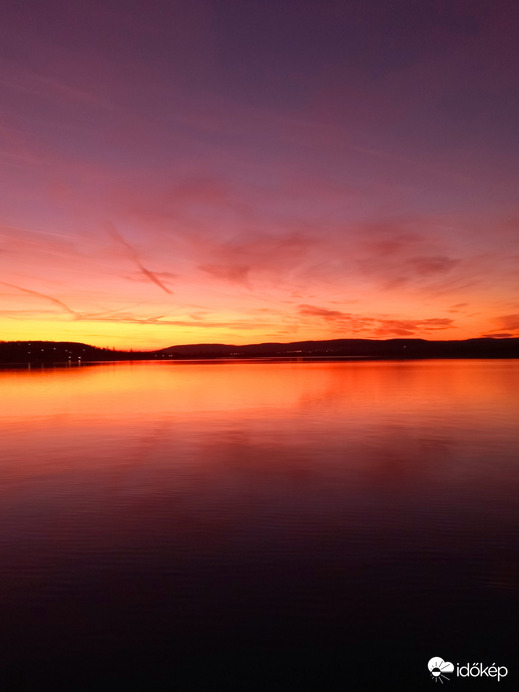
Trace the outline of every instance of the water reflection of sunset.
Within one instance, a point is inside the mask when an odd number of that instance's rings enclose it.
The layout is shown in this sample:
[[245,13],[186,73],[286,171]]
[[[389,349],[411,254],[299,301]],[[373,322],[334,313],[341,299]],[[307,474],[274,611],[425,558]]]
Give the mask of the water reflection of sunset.
[[[519,369],[514,361],[455,361],[426,361],[422,362],[270,363],[139,363],[34,371],[1,372],[3,446],[6,454],[1,464],[10,482],[40,474],[80,472],[111,473],[106,464],[122,469],[143,464],[208,467],[237,462],[252,470],[258,463],[263,472],[273,463],[312,471],[319,446],[326,439],[327,457],[318,463],[324,466],[343,465],[345,469],[374,463],[380,449],[385,460],[400,455],[417,459],[429,458],[435,464],[448,449],[450,440],[476,427],[489,442],[513,427],[519,414],[517,396]],[[271,451],[282,447],[283,455]]]
[[205,646],[209,657],[233,655],[239,645],[267,660],[274,640],[283,656],[295,647],[299,665],[300,647],[310,647],[313,662],[340,644],[341,654],[355,646],[371,655],[375,635],[387,647],[397,622],[400,642],[407,639],[406,652],[428,640],[442,602],[441,635],[445,640],[443,610],[459,623],[446,634],[453,639],[474,610],[471,633],[493,625],[483,618],[512,611],[518,567],[514,550],[518,511],[517,440],[519,361],[145,363],[0,372],[2,443],[0,505],[1,582],[0,614],[9,627],[9,651],[24,659],[69,662],[74,675],[86,654],[89,661],[124,654],[123,672],[151,646],[153,664],[144,663],[147,682],[160,649],[177,676],[190,655],[198,661]]
[[187,363],[141,363],[101,365],[52,370],[15,370],[0,372],[0,384],[5,395],[2,414],[12,419],[74,413],[74,417],[90,416],[101,421],[123,419],[144,420],[159,412],[202,416],[204,411],[254,411],[256,416],[271,415],[273,409],[279,409],[280,415],[290,415],[299,407],[306,408],[314,403],[355,404],[348,412],[352,416],[360,416],[365,409],[371,414],[387,409],[388,399],[395,414],[416,406],[433,411],[438,404],[454,408],[485,406],[513,392],[515,381],[508,373],[514,371],[515,362],[500,376],[503,367],[500,361],[488,361],[483,369],[477,360],[437,361],[401,361],[273,363],[251,362]]

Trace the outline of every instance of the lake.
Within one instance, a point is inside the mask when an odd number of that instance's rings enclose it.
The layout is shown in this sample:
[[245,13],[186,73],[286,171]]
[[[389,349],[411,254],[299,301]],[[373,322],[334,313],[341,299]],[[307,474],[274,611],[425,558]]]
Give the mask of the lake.
[[431,687],[426,662],[435,655],[458,664],[478,662],[507,666],[510,674],[499,685],[517,684],[517,621],[519,610],[519,360],[434,360],[351,362],[217,362],[121,363],[61,369],[0,371],[1,486],[0,491],[0,660],[4,690],[228,690],[376,690],[409,682],[417,691]]

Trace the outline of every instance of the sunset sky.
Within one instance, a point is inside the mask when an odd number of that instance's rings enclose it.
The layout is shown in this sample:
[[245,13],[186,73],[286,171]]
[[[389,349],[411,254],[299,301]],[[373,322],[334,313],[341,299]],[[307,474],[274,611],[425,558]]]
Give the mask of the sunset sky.
[[57,0],[26,2],[3,0],[0,37],[0,340],[76,340],[99,346],[149,348],[199,342],[250,343],[311,339],[419,337],[429,339],[460,339],[483,336],[519,336],[519,3],[513,0]]

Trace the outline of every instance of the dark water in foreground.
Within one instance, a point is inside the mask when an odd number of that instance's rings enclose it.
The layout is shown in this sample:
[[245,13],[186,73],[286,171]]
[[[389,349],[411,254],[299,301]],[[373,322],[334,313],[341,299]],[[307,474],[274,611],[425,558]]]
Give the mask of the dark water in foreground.
[[451,679],[452,687],[519,687],[519,361],[424,361],[420,362],[165,364],[120,364],[67,370],[0,372],[1,481],[0,496],[0,690],[281,690],[324,690],[435,689],[426,664],[433,655],[461,664],[477,662],[508,666],[506,681]]

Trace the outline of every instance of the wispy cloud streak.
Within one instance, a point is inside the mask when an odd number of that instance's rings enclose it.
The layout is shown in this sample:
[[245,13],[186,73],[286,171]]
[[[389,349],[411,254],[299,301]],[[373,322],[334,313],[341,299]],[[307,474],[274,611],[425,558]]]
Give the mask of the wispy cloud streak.
[[114,239],[125,247],[129,255],[144,276],[166,293],[172,295],[173,293],[158,277],[154,272],[145,267],[142,263],[136,250],[117,230],[112,224],[108,224],[108,232]]
[[14,284],[2,281],[0,281],[0,284],[7,286],[28,294],[36,296],[43,299],[51,302],[56,305],[64,311],[71,315],[76,319],[80,319],[78,313],[72,309],[62,301],[58,299],[38,291],[36,291]]

